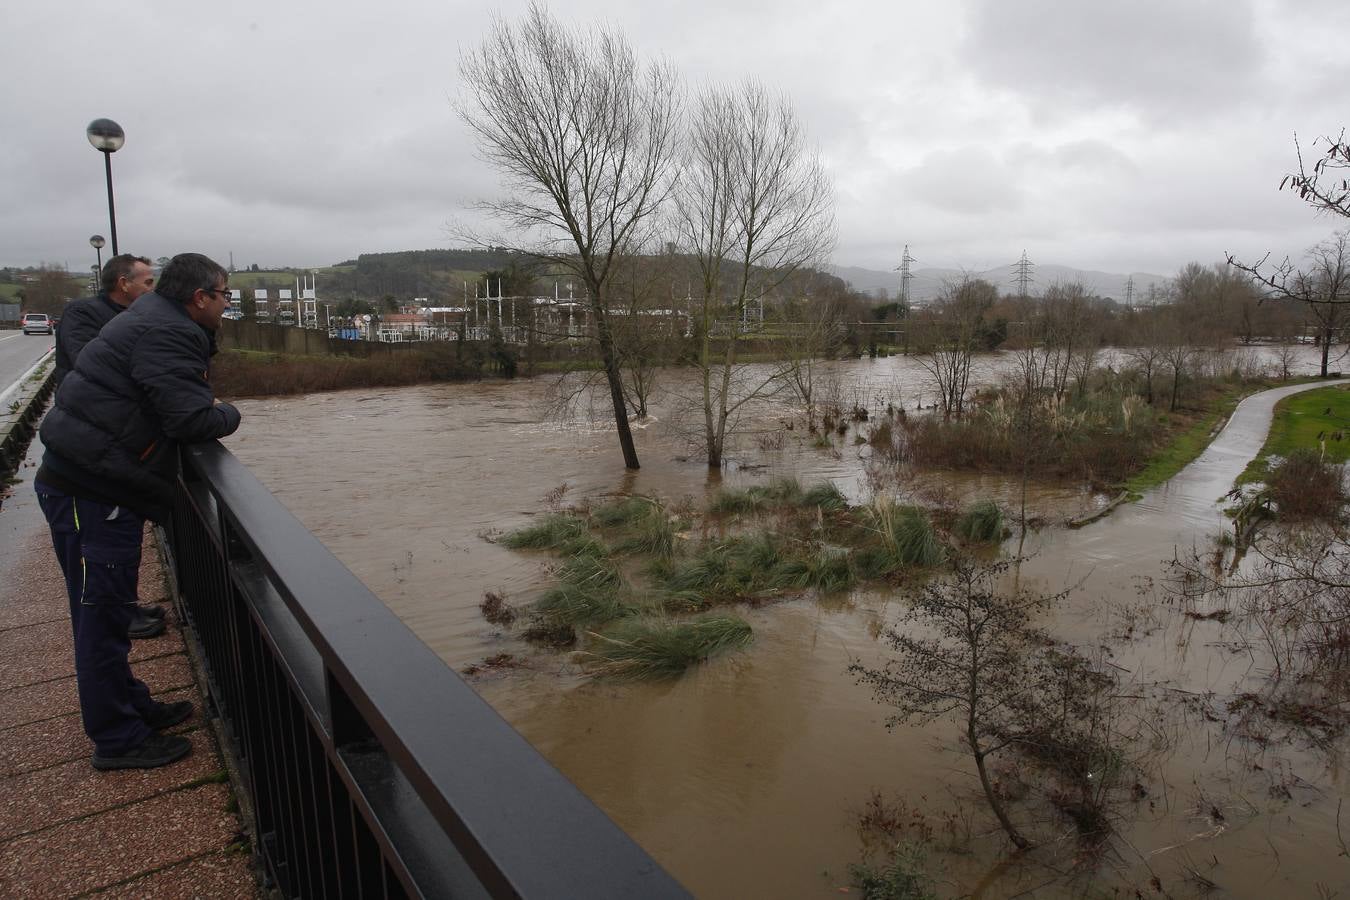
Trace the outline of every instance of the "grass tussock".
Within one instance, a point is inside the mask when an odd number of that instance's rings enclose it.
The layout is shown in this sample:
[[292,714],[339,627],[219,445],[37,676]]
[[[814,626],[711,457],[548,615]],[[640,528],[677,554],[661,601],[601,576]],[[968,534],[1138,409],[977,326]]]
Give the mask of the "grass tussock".
[[591,511],[591,520],[600,527],[610,528],[628,526],[648,517],[656,504],[652,500],[639,496],[628,496],[597,507]]
[[782,541],[765,531],[747,536],[705,543],[690,556],[653,569],[653,574],[659,585],[667,591],[698,596],[704,606],[750,599],[777,586],[773,575],[783,555]]
[[984,500],[973,505],[959,516],[953,526],[953,531],[966,542],[982,544],[993,543],[1002,539],[1004,532],[1004,519],[1002,511],[997,504],[989,500]]
[[813,588],[826,594],[848,589],[856,583],[857,579],[848,551],[840,548],[822,547],[813,552],[781,561],[773,570],[772,581],[778,586],[796,588]]
[[815,507],[827,512],[841,511],[848,508],[848,503],[846,498],[839,489],[829,482],[823,482],[812,486],[801,495],[800,505],[807,507]]
[[928,515],[921,508],[879,501],[863,511],[863,521],[872,538],[867,547],[861,549],[857,555],[860,572],[864,577],[884,577],[909,569],[936,566],[946,558],[946,551]]
[[589,537],[584,520],[571,514],[559,513],[549,515],[533,524],[509,533],[500,539],[501,544],[512,549],[541,549],[560,550],[583,542]]
[[592,673],[600,676],[639,679],[659,679],[676,677],[692,666],[720,652],[746,646],[753,638],[749,624],[735,616],[706,616],[682,622],[665,619],[633,619],[619,622],[595,635],[596,645],[587,655]]
[[794,477],[780,477],[774,479],[765,485],[755,485],[742,490],[728,489],[721,489],[714,496],[708,507],[709,512],[715,514],[738,514],[754,512],[776,506],[800,504],[803,493],[802,487]]
[[622,529],[627,533],[616,542],[615,549],[621,553],[643,554],[666,560],[675,552],[676,535],[680,527],[659,501],[634,495],[605,505],[593,510],[591,520],[601,527]]

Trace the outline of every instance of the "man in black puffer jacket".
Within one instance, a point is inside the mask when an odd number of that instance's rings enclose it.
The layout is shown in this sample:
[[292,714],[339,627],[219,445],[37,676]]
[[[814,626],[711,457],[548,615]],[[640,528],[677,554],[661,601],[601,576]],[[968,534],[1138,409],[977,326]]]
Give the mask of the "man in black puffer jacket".
[[55,339],[55,377],[58,384],[72,368],[84,346],[90,342],[113,317],[125,309],[141,295],[153,289],[154,277],[151,261],[147,258],[126,254],[113,256],[102,268],[100,278],[100,292],[96,295],[69,302],[63,309]]
[[[154,278],[151,260],[124,253],[111,258],[102,268],[99,294],[68,303],[62,313],[59,327],[55,336],[55,380],[58,385],[72,368],[84,346],[94,339],[105,325],[143,294],[153,290]],[[154,638],[165,631],[163,607],[152,605],[138,605],[128,631],[132,639]]]
[[188,754],[191,746],[187,739],[158,733],[192,714],[191,703],[158,704],[129,669],[127,631],[135,611],[144,519],[166,522],[172,506],[178,463],[178,444],[220,438],[236,431],[241,417],[232,405],[214,400],[207,376],[215,332],[229,303],[225,269],[201,254],[180,254],[163,269],[157,290],[142,296],[124,313],[116,315],[84,349],[61,385],[39,432],[46,449],[34,485],[51,529],[55,552],[66,578],[75,639],[77,685],[85,730],[95,745],[94,768],[148,768],[168,764]]

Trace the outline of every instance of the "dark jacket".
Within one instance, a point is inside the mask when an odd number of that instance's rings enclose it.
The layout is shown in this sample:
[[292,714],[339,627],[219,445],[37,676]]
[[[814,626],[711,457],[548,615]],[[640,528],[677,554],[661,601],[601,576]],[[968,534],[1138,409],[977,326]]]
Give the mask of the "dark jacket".
[[178,443],[215,439],[235,432],[241,416],[231,404],[215,402],[207,378],[212,343],[210,333],[191,319],[183,305],[153,292],[141,296],[125,313],[115,316],[79,355],[73,368],[57,390],[54,404],[39,430],[46,449],[37,479],[79,496],[125,506],[155,521],[165,521],[171,509],[178,464]]
[[75,362],[84,346],[89,343],[114,316],[123,311],[124,307],[118,305],[104,291],[97,295],[70,302],[63,310],[55,339],[55,377],[58,384],[73,367]]

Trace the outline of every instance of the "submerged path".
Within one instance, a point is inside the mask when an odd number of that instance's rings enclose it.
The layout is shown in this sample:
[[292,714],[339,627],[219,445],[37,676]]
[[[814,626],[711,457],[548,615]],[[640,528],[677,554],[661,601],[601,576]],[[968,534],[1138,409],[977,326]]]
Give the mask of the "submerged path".
[[1166,482],[1146,492],[1139,501],[1120,507],[1106,518],[1076,531],[1058,533],[1047,541],[1047,547],[1060,556],[1122,572],[1154,571],[1161,553],[1166,554],[1174,547],[1201,543],[1217,529],[1226,526],[1219,501],[1232,489],[1235,481],[1265,443],[1277,402],[1291,395],[1340,383],[1334,379],[1270,389],[1250,396],[1240,402],[1218,436],[1200,456]]
[[[198,707],[191,720],[172,730],[191,739],[194,751],[184,760],[159,769],[98,772],[90,764],[92,748],[81,727],[76,694],[68,601],[47,528],[31,483],[40,446],[36,441],[19,473],[20,481],[0,508],[0,796],[0,897],[182,897],[249,898],[258,896],[232,792],[211,729],[203,727],[202,702],[173,612],[165,635],[133,643],[132,668],[161,702],[190,699]],[[147,602],[162,602],[165,594],[158,552],[147,540],[141,572],[141,598]]]

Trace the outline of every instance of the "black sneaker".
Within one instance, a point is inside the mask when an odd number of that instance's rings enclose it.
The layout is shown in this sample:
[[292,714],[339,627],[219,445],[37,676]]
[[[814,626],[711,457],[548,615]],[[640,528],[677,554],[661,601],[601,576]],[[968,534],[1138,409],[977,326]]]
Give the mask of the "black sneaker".
[[150,715],[142,717],[149,727],[157,731],[161,731],[181,723],[190,717],[195,710],[192,701],[184,700],[168,704],[156,703]]
[[160,767],[174,762],[188,755],[192,748],[189,740],[179,736],[169,736],[153,733],[138,746],[117,755],[103,756],[96,751],[92,758],[92,764],[95,769],[106,770],[141,768],[145,769]]
[[143,616],[161,620],[165,619],[166,611],[164,607],[158,604],[140,604],[137,611]]
[[166,627],[163,619],[145,615],[141,607],[137,607],[128,630],[128,636],[132,639],[146,639],[156,637],[164,633]]

